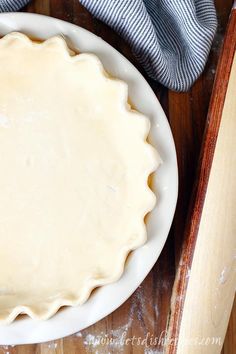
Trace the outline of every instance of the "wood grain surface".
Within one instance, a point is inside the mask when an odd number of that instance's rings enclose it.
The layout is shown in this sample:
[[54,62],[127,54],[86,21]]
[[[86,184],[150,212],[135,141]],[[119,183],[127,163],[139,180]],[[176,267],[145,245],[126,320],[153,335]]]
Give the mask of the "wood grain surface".
[[[115,353],[158,354],[163,352],[164,337],[170,311],[170,300],[177,267],[179,260],[188,208],[200,150],[215,73],[220,47],[223,39],[230,10],[232,6],[232,0],[215,0],[219,21],[218,28],[208,61],[204,72],[188,93],[178,93],[170,91],[146,76],[142,69],[136,62],[127,44],[111,29],[99,21],[95,19],[79,4],[78,0],[34,0],[23,11],[40,13],[62,19],[79,25],[97,34],[125,55],[144,74],[160,101],[170,122],[176,145],[179,168],[180,187],[178,203],[174,221],[167,242],[157,263],[141,285],[132,296],[118,310],[84,331],[63,339],[47,343],[23,346],[0,346],[0,354],[31,354],[35,353],[50,354],[55,353],[59,354],[92,353],[96,354]],[[235,326],[235,320],[233,316],[229,326],[229,336],[226,340],[226,346],[223,350],[223,354],[233,354],[232,343],[232,330]],[[135,338],[141,337],[141,343],[131,342],[135,335]],[[123,344],[121,338],[128,339]],[[156,338],[157,343],[153,343]]]
[[[207,336],[207,330],[212,329],[212,322],[203,317],[203,294],[205,303],[208,299],[207,306],[211,313],[211,293],[216,290],[219,294],[218,273],[218,267],[225,269],[227,262],[232,263],[233,253],[236,246],[233,243],[235,239],[233,230],[235,229],[232,209],[230,215],[226,216],[225,212],[229,203],[227,195],[232,198],[233,206],[236,201],[236,195],[234,189],[233,162],[227,159],[234,158],[234,139],[230,138],[235,120],[236,109],[234,97],[235,93],[235,85],[230,82],[236,78],[235,65],[236,37],[236,11],[234,7],[231,12],[219,59],[207,117],[207,123],[205,129],[196,177],[191,199],[185,232],[185,238],[180,261],[173,289],[171,303],[171,310],[172,314],[168,328],[168,337],[182,339],[183,330],[186,338],[186,320],[190,311],[185,309],[192,296],[190,290],[194,280],[194,270],[197,262],[198,271],[195,275],[198,281],[199,286],[194,285],[193,290],[199,301],[195,306],[199,306],[201,313],[201,319],[198,325],[198,331],[206,322],[208,327],[204,331]],[[213,159],[217,161],[220,154],[222,155],[221,166],[216,167],[211,171]],[[176,345],[170,344],[167,349],[168,354],[174,354],[179,350]],[[195,311],[194,321],[191,325],[192,336],[199,316]],[[235,290],[236,279],[231,276],[231,297]],[[231,308],[233,299],[224,302],[224,310],[228,307],[228,315]],[[223,256],[222,243],[229,252],[227,261]],[[215,335],[220,326],[224,334],[222,322],[214,325]],[[206,213],[208,217],[203,233],[201,227],[204,223]],[[214,188],[212,201],[209,207],[209,196]],[[197,346],[193,349],[185,345],[188,353],[195,350]],[[217,178],[217,182],[214,186],[207,184]],[[217,257],[217,247],[221,251],[222,257]],[[201,252],[207,249],[206,260]],[[207,278],[208,274],[208,282],[202,288],[201,286]],[[202,249],[198,252],[198,245],[202,243]],[[215,276],[218,279],[213,290]],[[208,319],[213,315],[206,311]],[[224,319],[227,325],[228,319],[224,314]],[[215,306],[220,307],[215,298]],[[193,320],[193,312],[188,320]],[[228,194],[225,189],[230,186]],[[202,264],[203,268],[201,272],[199,268]],[[220,346],[214,350],[219,352]],[[214,236],[211,244],[211,234]],[[220,134],[223,128],[224,135]],[[230,289],[230,280],[227,284]],[[181,353],[185,351],[182,346]],[[201,277],[204,270],[204,278]],[[218,179],[222,180],[219,185]],[[231,146],[226,145],[231,142]],[[193,307],[192,303],[188,306]],[[225,128],[228,123],[229,127]],[[220,175],[223,170],[224,174]],[[212,175],[209,181],[210,174]]]

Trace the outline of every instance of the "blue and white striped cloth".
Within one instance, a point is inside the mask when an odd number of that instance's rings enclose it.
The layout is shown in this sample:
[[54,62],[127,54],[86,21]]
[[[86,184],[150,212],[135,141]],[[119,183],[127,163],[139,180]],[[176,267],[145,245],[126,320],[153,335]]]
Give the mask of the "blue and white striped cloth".
[[[130,45],[134,54],[138,60],[143,66],[149,76],[171,89],[178,91],[187,91],[203,71],[209,52],[215,32],[217,24],[215,9],[213,0],[80,0],[81,4],[87,8],[94,16],[108,24],[124,38]],[[25,0],[0,0],[0,11],[6,11],[17,10],[28,2]]]
[[7,12],[16,11],[20,9],[27,4],[30,0],[0,0],[0,12]]

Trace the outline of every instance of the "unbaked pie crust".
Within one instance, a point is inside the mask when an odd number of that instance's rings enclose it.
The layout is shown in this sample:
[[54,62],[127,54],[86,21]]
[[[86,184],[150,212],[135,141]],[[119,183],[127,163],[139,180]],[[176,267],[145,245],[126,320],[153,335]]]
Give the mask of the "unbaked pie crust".
[[131,108],[127,101],[127,84],[111,77],[105,72],[99,59],[93,54],[76,54],[69,50],[63,38],[54,37],[42,43],[36,43],[21,33],[11,33],[0,40],[0,182],[0,323],[10,323],[22,312],[36,319],[48,319],[63,305],[77,306],[85,302],[94,288],[118,280],[122,274],[127,254],[145,243],[147,237],[144,217],[155,205],[155,196],[148,186],[148,177],[157,167],[159,159],[156,150],[146,141],[151,124],[146,117]]

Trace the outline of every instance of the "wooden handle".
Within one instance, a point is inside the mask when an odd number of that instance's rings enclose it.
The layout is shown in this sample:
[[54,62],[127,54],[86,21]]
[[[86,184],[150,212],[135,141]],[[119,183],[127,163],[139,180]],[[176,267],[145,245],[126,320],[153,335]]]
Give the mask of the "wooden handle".
[[189,215],[186,232],[186,236],[172,297],[171,314],[168,328],[166,353],[171,354],[220,353],[226,331],[235,292],[236,279],[235,274],[236,246],[236,58],[235,54],[236,44],[236,10],[234,5],[230,18],[228,28],[219,62],[208,115],[206,128],[196,184]]

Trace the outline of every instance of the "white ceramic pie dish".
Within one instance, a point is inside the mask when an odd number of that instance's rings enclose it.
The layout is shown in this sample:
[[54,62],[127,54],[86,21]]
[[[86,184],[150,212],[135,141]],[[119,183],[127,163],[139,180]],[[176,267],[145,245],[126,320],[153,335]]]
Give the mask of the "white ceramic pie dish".
[[176,155],[172,135],[165,115],[157,99],[147,83],[137,70],[118,52],[98,37],[83,29],[68,23],[48,17],[37,15],[20,13],[16,14],[0,14],[0,32],[1,36],[13,31],[20,31],[34,38],[45,39],[58,34],[64,35],[70,47],[81,52],[92,52],[98,56],[106,69],[111,75],[127,82],[129,87],[129,94],[131,101],[136,108],[150,118],[151,124],[150,142],[156,147],[162,157],[163,163],[154,179],[154,190],[158,192],[158,203],[148,219],[148,242],[131,254],[123,275],[120,280],[115,283],[105,286],[96,291],[85,304],[79,307],[63,309],[48,321],[35,321],[29,318],[21,318],[10,325],[0,327],[0,344],[15,344],[32,343],[46,341],[74,333],[94,323],[116,309],[127,299],[143,280],[156,261],[163,247],[171,225],[176,203],[178,185]]

